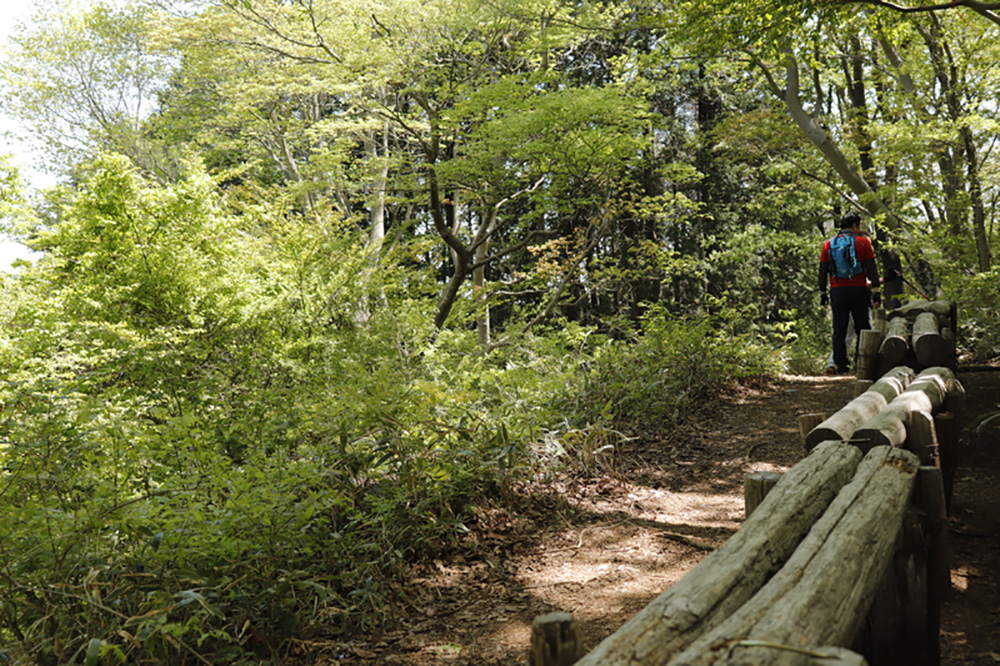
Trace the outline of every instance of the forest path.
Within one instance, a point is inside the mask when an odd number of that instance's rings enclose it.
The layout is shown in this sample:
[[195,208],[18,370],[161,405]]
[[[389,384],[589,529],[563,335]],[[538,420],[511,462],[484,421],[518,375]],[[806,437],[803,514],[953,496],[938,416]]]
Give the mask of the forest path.
[[[531,621],[537,615],[556,610],[572,612],[589,651],[737,531],[743,519],[743,475],[749,471],[786,470],[805,455],[796,424],[799,413],[840,410],[853,396],[853,377],[784,377],[760,387],[719,396],[701,406],[692,423],[631,442],[613,462],[595,463],[590,474],[559,474],[532,488],[536,498],[516,512],[485,511],[461,551],[416,570],[407,609],[375,636],[346,638],[329,636],[302,646],[314,658],[310,663],[526,665]],[[968,395],[950,526],[952,594],[942,610],[942,664],[950,665],[1000,664],[1000,419],[978,434],[969,427],[980,415],[1000,409],[1000,368],[968,368],[957,373]]]

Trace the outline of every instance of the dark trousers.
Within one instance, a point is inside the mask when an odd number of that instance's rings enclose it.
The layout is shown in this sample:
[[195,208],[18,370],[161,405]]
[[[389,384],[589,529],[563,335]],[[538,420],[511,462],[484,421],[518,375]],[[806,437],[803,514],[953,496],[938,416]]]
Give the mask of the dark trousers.
[[855,358],[857,353],[857,346],[860,340],[860,331],[871,328],[869,319],[870,297],[868,287],[838,287],[830,289],[830,301],[833,319],[833,327],[832,346],[834,361],[838,372],[846,373],[849,368],[846,345],[846,338],[849,318],[853,317],[854,328],[856,333],[855,344]]

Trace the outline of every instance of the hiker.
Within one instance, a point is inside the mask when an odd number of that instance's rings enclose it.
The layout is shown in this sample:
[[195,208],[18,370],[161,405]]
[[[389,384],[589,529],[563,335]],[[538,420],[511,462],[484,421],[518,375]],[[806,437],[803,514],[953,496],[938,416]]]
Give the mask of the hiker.
[[825,241],[822,248],[819,267],[819,287],[822,305],[831,307],[833,319],[833,332],[832,337],[833,359],[837,374],[845,374],[849,371],[846,341],[849,321],[853,319],[853,328],[855,332],[855,357],[861,330],[871,329],[869,311],[873,304],[876,309],[881,305],[880,280],[870,240],[861,233],[861,220],[857,213],[852,212],[841,218],[837,235]]

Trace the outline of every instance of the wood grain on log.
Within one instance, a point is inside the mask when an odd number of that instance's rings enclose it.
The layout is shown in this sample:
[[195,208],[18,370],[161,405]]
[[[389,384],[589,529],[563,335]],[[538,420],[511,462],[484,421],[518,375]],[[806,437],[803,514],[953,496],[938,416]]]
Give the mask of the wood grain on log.
[[932,367],[924,370],[911,382],[907,388],[893,399],[889,404],[853,433],[852,440],[866,451],[876,446],[885,446],[902,447],[905,441],[911,413],[919,411],[931,414],[943,404],[946,396],[948,381],[955,378],[952,371],[944,367]]
[[756,593],[793,552],[844,485],[854,476],[861,456],[855,447],[839,442],[824,442],[786,473],[739,530],[693,569],[581,660],[577,666],[641,665],[646,666],[666,664],[670,657],[727,618]]
[[819,412],[815,413],[799,414],[798,421],[800,437],[804,445],[805,445],[809,432],[814,428],[827,419],[829,415],[824,412]]
[[898,316],[889,320],[888,328],[880,347],[879,355],[883,363],[894,366],[900,362],[906,355],[909,349],[909,339],[910,333],[909,324],[905,317]]
[[907,435],[904,447],[917,455],[923,465],[938,465],[940,452],[936,434],[934,417],[929,412],[917,411],[910,414],[910,418],[907,429]]
[[[862,622],[892,557],[919,465],[917,458],[907,450],[879,447],[869,452],[861,463],[853,480],[845,486],[781,570],[751,599],[717,626],[694,642],[669,662],[670,666],[719,664],[753,666],[801,663],[801,655],[788,650],[739,646],[738,641],[753,640],[801,649],[824,645],[850,645]],[[636,660],[633,664],[648,663]]]
[[899,366],[886,373],[866,391],[811,430],[806,437],[806,450],[810,450],[820,442],[828,440],[851,440],[855,431],[870,420],[906,389],[914,378],[913,370],[904,366]]
[[936,315],[930,312],[925,312],[917,316],[912,327],[911,343],[918,362],[925,366],[948,366],[951,354],[950,343],[941,333],[941,329]]
[[942,470],[938,467],[923,466],[918,470],[917,485],[917,504],[924,512],[926,516],[928,543],[928,574],[932,585],[929,591],[932,601],[940,602],[946,598],[950,590],[950,574],[946,503]]
[[953,378],[948,381],[947,393],[944,406],[942,411],[948,411],[953,413],[956,419],[960,419],[966,399],[966,392],[961,382]]
[[904,515],[893,557],[879,584],[877,593],[858,641],[852,647],[866,656],[873,663],[882,666],[928,666],[928,607],[926,541],[923,525],[925,521],[924,513],[911,506]]
[[888,318],[903,316],[909,319],[913,319],[920,314],[927,312],[931,312],[937,315],[953,317],[955,313],[954,301],[944,300],[928,301],[924,299],[916,299],[888,312]]
[[956,352],[957,344],[955,334],[950,328],[942,328],[941,333],[946,345],[947,351],[947,362],[943,363],[945,365],[954,371],[957,367],[957,356]]
[[878,367],[878,355],[882,340],[882,332],[868,329],[860,332],[858,349],[857,378],[860,380],[873,380],[877,378],[876,376]]
[[821,657],[814,657],[810,659],[807,666],[868,666],[868,662],[860,655],[845,648],[839,647],[822,647],[816,651],[824,655]]
[[888,328],[888,320],[885,308],[879,308],[874,311],[875,316],[872,321],[872,328],[880,333],[884,337]]
[[943,411],[934,415],[935,429],[938,441],[940,464],[942,472],[946,506],[946,512],[950,515],[951,502],[953,497],[954,479],[958,464],[958,441],[960,433],[959,421],[951,411]]
[[941,605],[948,598],[950,591],[950,555],[948,543],[947,516],[941,468],[935,467],[921,467],[918,472],[917,481],[917,504],[923,511],[926,517],[927,550],[928,602],[928,627],[926,648],[931,666],[937,666],[941,660],[940,630],[941,626]]

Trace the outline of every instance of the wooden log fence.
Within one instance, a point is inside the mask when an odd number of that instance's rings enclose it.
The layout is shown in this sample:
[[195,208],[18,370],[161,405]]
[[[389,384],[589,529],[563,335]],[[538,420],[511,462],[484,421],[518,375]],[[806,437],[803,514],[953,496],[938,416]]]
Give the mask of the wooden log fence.
[[856,430],[873,418],[892,401],[905,391],[915,376],[914,370],[901,365],[887,373],[865,391],[852,400],[843,408],[812,429],[805,437],[806,451],[810,450],[821,442],[828,440],[850,440]]
[[747,665],[794,663],[801,660],[796,652],[782,648],[811,649],[826,645],[850,647],[859,631],[877,591],[879,583],[890,562],[920,462],[908,451],[879,446],[865,456],[852,481],[846,485],[785,564],[754,597],[712,630],[667,663],[674,665],[706,666],[710,664]]
[[[890,370],[833,415],[809,414],[798,422],[808,454],[785,474],[749,474],[745,484],[748,517],[738,531],[696,567],[578,661],[577,666],[615,665],[646,666],[770,665],[935,666],[939,663],[940,605],[949,588],[946,518],[950,493],[949,468],[964,390],[949,367],[932,366],[915,375],[913,368],[901,366]],[[536,620],[531,662],[533,666],[567,664],[565,643],[577,649],[575,634],[567,633],[571,617],[556,617],[558,627]],[[545,635],[559,636],[560,646],[545,648]],[[546,654],[563,655],[560,661],[543,659]]]
[[954,301],[930,301],[919,299],[881,315],[886,318],[884,326],[879,320],[873,323],[871,339],[884,327],[885,331],[880,340],[876,360],[872,360],[870,350],[867,357],[861,353],[864,348],[859,349],[859,371],[861,363],[867,363],[868,367],[889,368],[904,364],[919,370],[929,367],[942,366],[954,369],[955,361],[957,326],[957,308]]
[[840,490],[852,477],[861,458],[858,448],[838,442],[831,442],[817,448],[818,453],[803,460],[787,473],[733,536],[699,563],[693,571],[672,586],[578,663],[582,666],[601,664],[666,664],[664,658],[679,651],[734,612],[760,590],[770,576],[792,553]]

